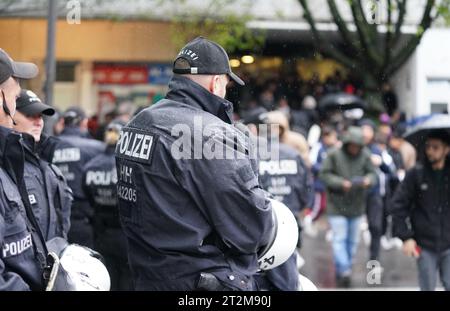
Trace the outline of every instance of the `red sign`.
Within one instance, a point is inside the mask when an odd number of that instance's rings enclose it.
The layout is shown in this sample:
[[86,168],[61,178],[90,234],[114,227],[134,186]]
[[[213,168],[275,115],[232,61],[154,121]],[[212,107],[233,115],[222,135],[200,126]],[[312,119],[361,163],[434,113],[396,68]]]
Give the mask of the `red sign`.
[[94,82],[100,84],[148,84],[148,70],[147,66],[133,65],[120,65],[116,66],[106,65],[94,65]]

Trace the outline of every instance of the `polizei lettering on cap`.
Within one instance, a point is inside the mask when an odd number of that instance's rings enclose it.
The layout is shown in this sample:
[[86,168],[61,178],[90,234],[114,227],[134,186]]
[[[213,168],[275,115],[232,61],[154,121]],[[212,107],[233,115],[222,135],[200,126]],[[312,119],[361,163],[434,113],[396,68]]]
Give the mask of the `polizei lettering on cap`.
[[178,55],[178,56],[185,55],[189,56],[190,57],[194,60],[197,60],[199,58],[197,54],[191,50],[189,49],[182,49]]
[[116,152],[119,157],[140,161],[148,161],[150,158],[154,141],[154,136],[146,132],[135,130],[129,130],[127,129],[122,131],[119,140],[118,144],[116,148]]

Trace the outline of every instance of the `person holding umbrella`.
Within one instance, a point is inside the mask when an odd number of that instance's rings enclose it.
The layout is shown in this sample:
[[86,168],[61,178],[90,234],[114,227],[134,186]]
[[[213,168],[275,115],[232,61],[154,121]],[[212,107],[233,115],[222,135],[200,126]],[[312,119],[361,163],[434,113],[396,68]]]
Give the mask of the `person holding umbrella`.
[[[431,128],[422,123],[404,137],[417,147],[424,145],[425,159],[408,171],[404,180],[397,190],[393,198],[391,209],[394,227],[394,234],[403,240],[403,252],[407,255],[417,259],[419,285],[421,290],[435,290],[438,271],[445,290],[450,290],[450,162],[448,158],[450,150],[450,136],[449,129],[437,128],[438,122],[432,122]],[[450,122],[445,125],[440,124],[449,128]]]

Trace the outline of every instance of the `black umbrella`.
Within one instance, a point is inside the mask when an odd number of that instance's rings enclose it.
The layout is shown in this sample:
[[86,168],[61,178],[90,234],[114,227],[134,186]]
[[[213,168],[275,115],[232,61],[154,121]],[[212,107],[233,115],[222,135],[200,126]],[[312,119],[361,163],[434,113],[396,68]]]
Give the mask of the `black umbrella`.
[[438,130],[446,131],[450,136],[450,115],[446,114],[435,114],[423,122],[417,125],[403,135],[404,138],[417,148],[423,146],[427,137],[431,131]]
[[322,97],[319,102],[318,106],[319,110],[330,110],[334,109],[347,110],[358,108],[365,109],[367,105],[365,101],[361,98],[357,96],[351,94],[343,93],[332,93],[334,94],[329,94]]

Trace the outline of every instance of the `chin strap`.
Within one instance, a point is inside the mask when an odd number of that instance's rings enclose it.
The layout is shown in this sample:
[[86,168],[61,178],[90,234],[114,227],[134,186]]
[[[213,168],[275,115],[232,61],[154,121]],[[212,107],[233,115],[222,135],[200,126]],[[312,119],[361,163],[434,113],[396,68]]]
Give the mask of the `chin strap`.
[[11,115],[11,113],[6,103],[6,99],[3,91],[2,89],[2,94],[3,102],[2,106],[4,111],[6,115],[10,117],[14,126],[17,125],[15,121]]

